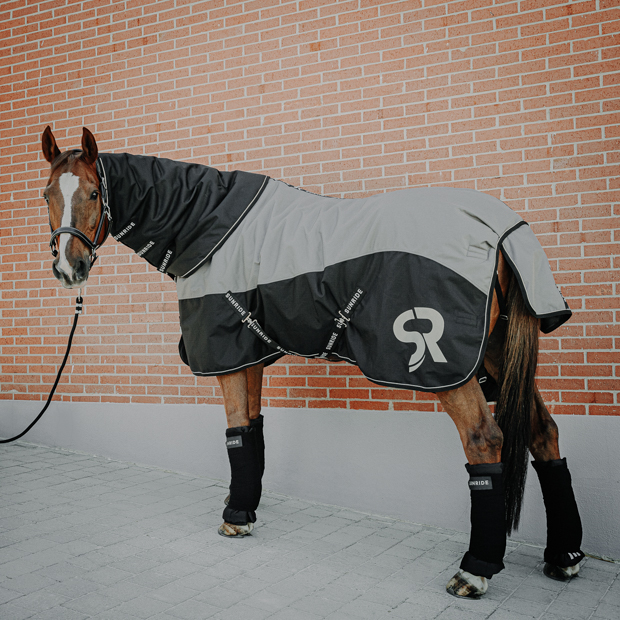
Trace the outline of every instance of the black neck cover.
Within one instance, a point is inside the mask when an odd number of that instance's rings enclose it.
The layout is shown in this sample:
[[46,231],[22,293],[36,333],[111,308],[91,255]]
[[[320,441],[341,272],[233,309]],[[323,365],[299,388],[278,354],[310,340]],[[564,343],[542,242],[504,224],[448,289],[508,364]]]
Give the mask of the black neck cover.
[[582,526],[572,486],[571,476],[567,466],[566,458],[547,461],[533,461],[532,464],[538,475],[545,505],[547,520],[547,544],[544,554],[544,560],[552,565],[565,568],[578,564],[585,556],[580,548],[582,540]]
[[471,495],[471,525],[470,546],[461,563],[460,568],[474,575],[490,578],[504,568],[503,559],[506,546],[506,530],[505,505],[503,483],[503,463],[492,464],[466,465],[466,469],[470,475],[469,484]]
[[116,154],[100,153],[99,158],[101,168],[107,179],[111,217],[111,233],[116,240],[131,248],[161,272],[174,276],[186,277],[203,263],[221,244],[239,223],[255,203],[267,181],[267,176],[240,171],[221,171],[204,165],[174,161],[169,159],[120,153]]

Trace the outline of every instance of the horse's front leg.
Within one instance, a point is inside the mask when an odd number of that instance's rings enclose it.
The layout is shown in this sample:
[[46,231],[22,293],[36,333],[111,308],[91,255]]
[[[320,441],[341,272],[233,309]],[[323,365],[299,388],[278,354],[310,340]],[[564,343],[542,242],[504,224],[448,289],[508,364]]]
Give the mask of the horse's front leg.
[[474,378],[467,384],[457,389],[437,394],[441,403],[456,425],[461,439],[468,463],[466,467],[470,476],[469,483],[471,494],[471,525],[470,546],[461,563],[460,569],[445,587],[449,593],[459,597],[479,598],[488,590],[488,578],[503,569],[503,559],[506,543],[506,521],[501,458],[503,439],[502,432],[493,418],[477,380]]
[[218,377],[223,394],[228,426],[226,433],[226,442],[231,470],[230,494],[227,498],[223,516],[224,522],[217,531],[222,535],[229,537],[241,537],[251,533],[256,517],[255,511],[259,504],[262,488],[261,482],[264,469],[264,453],[263,420],[260,410],[263,364],[245,370]]
[[578,509],[572,487],[571,478],[565,458],[560,457],[557,426],[548,411],[537,389],[532,412],[532,425],[530,451],[534,459],[533,465],[538,475],[545,505],[547,522],[547,544],[544,553],[544,575],[556,580],[568,581],[579,573],[579,564],[585,556],[580,548],[582,540],[582,527]]

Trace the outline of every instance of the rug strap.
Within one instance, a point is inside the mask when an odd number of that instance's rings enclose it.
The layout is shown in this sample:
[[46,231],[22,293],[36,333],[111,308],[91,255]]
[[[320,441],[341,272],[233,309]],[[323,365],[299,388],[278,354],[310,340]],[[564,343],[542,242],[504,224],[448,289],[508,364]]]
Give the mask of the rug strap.
[[293,354],[282,347],[270,337],[264,331],[256,319],[252,319],[251,313],[247,310],[235,299],[230,291],[226,294],[226,298],[231,304],[240,314],[242,323],[263,342],[272,348],[287,355],[291,355]]
[[333,331],[329,338],[326,346],[319,358],[327,358],[334,349],[336,344],[345,330],[347,328],[354,310],[357,308],[359,303],[365,294],[365,291],[358,287],[357,289],[344,309],[337,312],[338,316],[334,318],[335,326]]
[[495,285],[494,285],[500,311],[500,315],[499,318],[504,320],[508,320],[508,313],[507,306],[499,281],[499,277],[496,277],[495,280]]

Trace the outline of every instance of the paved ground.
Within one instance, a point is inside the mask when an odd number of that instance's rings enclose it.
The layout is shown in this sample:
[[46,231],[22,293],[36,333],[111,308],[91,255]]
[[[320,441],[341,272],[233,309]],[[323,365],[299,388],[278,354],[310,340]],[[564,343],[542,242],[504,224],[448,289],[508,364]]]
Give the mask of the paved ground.
[[567,585],[549,580],[541,574],[542,549],[510,543],[504,572],[493,578],[488,594],[480,601],[461,601],[446,594],[444,588],[466,549],[467,537],[462,534],[266,493],[260,505],[258,528],[252,537],[230,541],[216,534],[227,488],[219,482],[155,468],[21,443],[0,448],[0,619],[5,620],[153,619],[276,620],[430,619],[447,620],[495,620],[620,618],[620,565],[586,559],[580,577]]

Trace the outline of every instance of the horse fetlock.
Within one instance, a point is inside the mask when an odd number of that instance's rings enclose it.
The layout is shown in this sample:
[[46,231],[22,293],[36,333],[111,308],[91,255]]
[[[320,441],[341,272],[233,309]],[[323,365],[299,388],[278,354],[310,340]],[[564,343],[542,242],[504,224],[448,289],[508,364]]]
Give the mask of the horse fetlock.
[[461,569],[452,578],[446,586],[446,591],[450,594],[456,597],[462,598],[479,599],[488,591],[488,579],[482,576],[477,576]]

